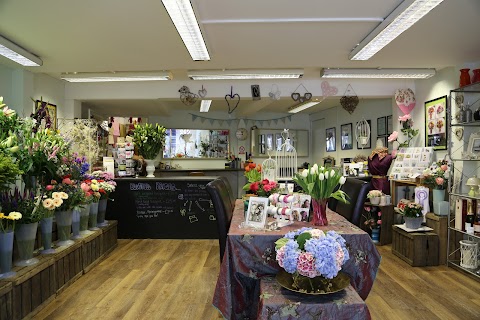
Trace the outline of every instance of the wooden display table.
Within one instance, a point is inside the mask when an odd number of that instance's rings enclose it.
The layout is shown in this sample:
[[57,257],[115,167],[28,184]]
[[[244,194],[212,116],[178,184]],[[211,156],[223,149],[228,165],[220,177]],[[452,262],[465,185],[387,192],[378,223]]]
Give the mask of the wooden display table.
[[439,238],[439,264],[447,264],[447,254],[448,232],[448,216],[439,216],[432,213],[426,213],[426,225],[434,230],[432,232],[437,234]]
[[393,226],[392,249],[392,253],[408,263],[412,266],[438,266],[439,256],[439,238],[437,234],[432,232],[406,232],[395,225]]

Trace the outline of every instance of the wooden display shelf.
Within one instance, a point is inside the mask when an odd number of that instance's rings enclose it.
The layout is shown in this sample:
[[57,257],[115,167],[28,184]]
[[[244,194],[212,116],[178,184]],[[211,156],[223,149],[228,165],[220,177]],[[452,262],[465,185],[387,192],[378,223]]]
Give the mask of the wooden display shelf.
[[439,256],[439,239],[437,234],[432,232],[407,232],[393,225],[392,249],[392,253],[408,263],[412,266],[438,266]]
[[81,240],[77,240],[73,245],[66,247],[58,247],[53,255],[55,259],[56,290],[58,293],[64,290],[68,286],[79,278],[83,274],[82,255],[82,246],[83,244]]
[[92,233],[83,238],[82,255],[82,261],[84,273],[90,271],[100,260],[102,256],[102,230],[100,229],[95,231],[91,231]]
[[426,225],[434,230],[432,232],[437,234],[439,238],[439,264],[447,264],[447,254],[448,232],[448,216],[439,216],[432,213],[426,213]]
[[0,319],[11,319],[13,318],[12,311],[12,295],[13,297],[12,283],[3,281],[4,282],[0,282]]
[[112,221],[108,221],[109,225],[101,228],[102,232],[102,255],[105,256],[107,255],[116,248],[118,244],[117,241],[117,230],[118,222],[114,220],[110,220]]

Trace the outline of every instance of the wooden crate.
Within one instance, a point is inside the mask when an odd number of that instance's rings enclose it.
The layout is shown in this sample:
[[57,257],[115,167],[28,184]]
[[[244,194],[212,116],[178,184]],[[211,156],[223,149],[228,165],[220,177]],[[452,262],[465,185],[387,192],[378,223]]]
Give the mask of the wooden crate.
[[439,216],[432,213],[426,213],[426,225],[435,230],[431,231],[438,235],[439,239],[439,264],[447,264],[447,253],[448,231],[448,216]]
[[392,244],[392,253],[408,263],[412,266],[438,266],[439,250],[439,239],[437,234],[432,232],[411,232],[409,233],[393,225]]
[[102,232],[102,255],[107,255],[117,247],[117,228],[118,222],[115,220],[110,220],[108,226],[101,228]]
[[10,282],[9,282],[4,281],[0,282],[0,319],[11,319],[13,318],[12,311],[12,283]]
[[83,274],[82,251],[82,246],[83,242],[79,240],[72,245],[67,247],[59,247],[55,249],[55,254],[53,254],[55,261],[54,266],[55,264],[56,289],[57,293],[61,292],[69,285],[75,281]]
[[82,239],[82,254],[83,268],[85,273],[91,270],[93,266],[95,266],[100,260],[102,256],[102,248],[103,250],[102,241],[102,230],[96,230],[89,235]]
[[41,261],[33,266],[21,267],[14,267],[13,271],[17,272],[16,276],[5,280],[12,283],[12,316],[5,319],[19,320],[33,315],[40,310],[54,298],[56,292],[55,287],[54,258],[51,256],[45,256],[41,255],[37,257]]

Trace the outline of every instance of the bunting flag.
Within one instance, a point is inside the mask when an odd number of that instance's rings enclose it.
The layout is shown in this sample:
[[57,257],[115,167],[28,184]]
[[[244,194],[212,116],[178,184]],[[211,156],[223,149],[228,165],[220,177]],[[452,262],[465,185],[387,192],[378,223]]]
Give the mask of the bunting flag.
[[292,115],[282,117],[273,119],[265,119],[261,120],[244,118],[238,119],[218,119],[205,117],[198,115],[190,113],[191,117],[192,117],[192,121],[196,121],[198,118],[203,124],[207,119],[212,126],[216,122],[221,126],[225,121],[229,126],[232,124],[238,124],[238,127],[248,127],[251,122],[253,127],[255,125],[263,126],[265,122],[269,127],[272,122],[277,125],[281,120],[285,125],[286,119],[291,122]]

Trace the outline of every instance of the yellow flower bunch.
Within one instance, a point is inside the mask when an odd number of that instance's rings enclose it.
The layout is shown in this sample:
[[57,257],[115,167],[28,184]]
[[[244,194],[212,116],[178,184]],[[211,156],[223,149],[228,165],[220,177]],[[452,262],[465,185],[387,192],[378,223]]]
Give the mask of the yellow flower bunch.
[[22,218],[22,214],[18,212],[13,211],[6,215],[4,213],[0,212],[0,227],[2,232],[4,233],[14,229],[15,227],[15,221],[20,219]]

